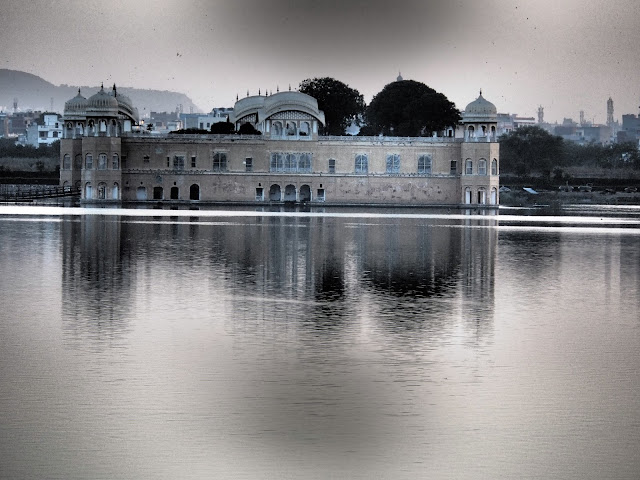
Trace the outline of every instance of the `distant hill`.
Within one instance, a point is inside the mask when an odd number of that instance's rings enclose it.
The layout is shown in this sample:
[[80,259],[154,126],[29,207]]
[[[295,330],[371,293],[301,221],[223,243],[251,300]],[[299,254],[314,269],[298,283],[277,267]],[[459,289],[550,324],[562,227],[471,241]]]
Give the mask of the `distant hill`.
[[[98,92],[101,86],[80,86],[66,85],[56,86],[37,76],[26,72],[4,69],[0,69],[0,107],[12,113],[14,97],[18,99],[18,110],[51,110],[51,101],[53,97],[53,111],[62,113],[64,109],[64,103],[75,96],[79,87],[83,96],[87,98]],[[131,88],[116,85],[119,92],[124,94],[131,98],[133,106],[137,108],[141,116],[152,111],[161,112],[175,111],[178,105],[182,105],[183,111],[189,113],[192,107],[194,112],[201,111],[187,95],[178,92]],[[105,89],[111,89],[113,85],[105,85]]]

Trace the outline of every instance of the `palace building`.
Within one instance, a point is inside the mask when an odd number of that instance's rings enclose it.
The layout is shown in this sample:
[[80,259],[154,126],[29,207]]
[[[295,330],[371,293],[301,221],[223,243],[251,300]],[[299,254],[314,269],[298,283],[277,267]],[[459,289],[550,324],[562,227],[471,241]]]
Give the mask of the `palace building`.
[[466,106],[461,123],[433,137],[321,136],[317,132],[324,121],[324,114],[313,97],[296,91],[287,91],[269,95],[248,96],[237,101],[229,119],[238,130],[243,123],[250,123],[261,135],[174,134],[156,135],[139,128],[138,115],[129,98],[118,93],[115,86],[108,92],[104,88],[87,99],[80,94],[65,103],[60,176],[60,185],[80,187],[82,202],[144,202],[266,204],[295,203],[337,205],[455,206],[472,205],[498,206],[499,201],[499,146],[496,139],[497,108],[481,96]]

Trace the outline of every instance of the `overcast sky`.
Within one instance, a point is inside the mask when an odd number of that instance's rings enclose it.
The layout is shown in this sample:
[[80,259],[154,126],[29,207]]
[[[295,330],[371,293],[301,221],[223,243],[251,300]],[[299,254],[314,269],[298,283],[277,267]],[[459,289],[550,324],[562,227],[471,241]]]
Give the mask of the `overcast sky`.
[[362,92],[367,102],[400,72],[404,78],[420,81],[445,94],[460,110],[477,97],[479,90],[503,112],[535,117],[538,105],[545,106],[545,121],[559,121],[568,116],[577,120],[582,109],[589,120],[605,123],[607,97],[612,96],[617,120],[625,113],[637,114],[640,103],[640,18],[638,0],[370,0],[206,0],[154,1],[136,0],[83,1],[2,0],[0,22],[1,67],[30,72],[54,84],[89,85],[107,84],[178,91],[187,94],[204,112],[220,106],[232,106],[237,96],[297,87],[306,77],[331,76]]

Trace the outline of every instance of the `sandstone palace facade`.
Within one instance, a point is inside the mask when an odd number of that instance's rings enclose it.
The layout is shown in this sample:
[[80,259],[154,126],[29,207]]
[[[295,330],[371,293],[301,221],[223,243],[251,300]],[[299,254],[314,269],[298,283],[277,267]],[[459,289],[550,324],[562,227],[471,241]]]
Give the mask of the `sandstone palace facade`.
[[138,128],[138,113],[126,96],[118,94],[115,85],[111,91],[102,90],[87,99],[79,93],[65,104],[60,177],[60,185],[80,187],[82,202],[140,202],[278,204],[288,202],[332,205],[473,206],[497,206],[499,202],[499,148],[496,138],[497,114],[495,106],[480,96],[465,108],[462,123],[432,137],[405,137],[318,136],[318,130],[325,118],[315,99],[297,91],[280,92],[266,96],[249,96],[236,102],[230,120],[237,128],[249,121],[262,135],[187,135],[177,134],[155,135]]

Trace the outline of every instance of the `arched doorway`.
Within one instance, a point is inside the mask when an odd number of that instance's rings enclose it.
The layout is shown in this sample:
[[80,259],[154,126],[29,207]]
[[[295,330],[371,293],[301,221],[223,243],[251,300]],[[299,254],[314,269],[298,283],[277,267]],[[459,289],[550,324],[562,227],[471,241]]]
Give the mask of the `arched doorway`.
[[190,200],[200,200],[199,185],[195,184],[192,184],[190,187]]
[[162,200],[163,198],[163,187],[159,186],[157,186],[153,188],[153,199],[156,200]]
[[471,204],[472,199],[471,190],[468,186],[465,190],[465,194],[464,203],[467,204]]
[[119,200],[119,187],[118,183],[114,183],[112,187],[112,199],[117,200]]
[[300,202],[310,202],[311,200],[311,190],[309,186],[305,184],[301,186],[300,191]]
[[172,186],[170,192],[170,199],[173,200],[178,200],[179,198],[179,188],[176,186]]
[[91,199],[93,198],[93,194],[92,187],[91,183],[87,183],[85,186],[85,199]]
[[296,195],[296,188],[294,185],[290,184],[285,187],[284,200],[286,202],[294,202],[297,200]]
[[272,201],[280,201],[281,199],[281,189],[279,185],[278,184],[274,184],[270,186],[269,195],[269,200]]
[[102,182],[101,181],[98,185],[97,192],[98,190],[98,199],[103,200],[107,199],[106,198],[106,193],[107,187],[106,183]]
[[481,204],[486,204],[486,192],[484,189],[480,189],[477,193],[478,202],[476,203]]
[[491,199],[490,201],[492,205],[496,205],[498,203],[497,196],[497,190],[496,188],[492,188],[491,193]]

